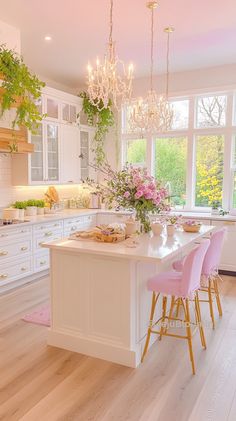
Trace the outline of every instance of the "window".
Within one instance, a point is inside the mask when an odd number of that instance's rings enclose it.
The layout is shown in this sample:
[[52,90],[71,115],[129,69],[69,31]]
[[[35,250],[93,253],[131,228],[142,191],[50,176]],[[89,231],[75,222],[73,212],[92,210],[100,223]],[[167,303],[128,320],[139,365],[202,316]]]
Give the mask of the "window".
[[184,205],[186,196],[186,173],[187,151],[187,138],[178,137],[180,138],[159,138],[155,140],[155,160],[154,167],[155,175],[156,179],[160,180],[168,189],[171,197],[171,203],[174,205]]
[[129,163],[134,165],[145,166],[146,162],[146,140],[144,139],[136,139],[134,140],[132,139],[127,141],[127,146],[126,161]]
[[172,126],[172,130],[179,130],[188,128],[189,118],[189,100],[179,100],[177,101],[171,101],[171,104],[173,108],[174,113]]
[[223,136],[204,136],[198,136],[196,143],[196,174],[195,197],[195,206],[207,207],[211,206],[215,202],[222,204],[223,175],[224,140]]
[[172,206],[180,207],[190,211],[196,209],[209,211],[215,201],[219,202],[225,211],[236,207],[236,90],[230,90],[226,91],[187,95],[183,97],[170,98],[174,113],[172,129],[165,133],[144,133],[145,139],[139,139],[139,135],[130,132],[130,127],[128,121],[129,114],[133,106],[124,106],[122,117],[122,148],[123,164],[127,161],[135,165],[146,166],[151,174],[161,181],[170,191]]
[[214,127],[218,127],[225,126],[226,122],[226,95],[216,95],[212,96],[201,97],[197,99],[197,115],[196,124],[197,128]]

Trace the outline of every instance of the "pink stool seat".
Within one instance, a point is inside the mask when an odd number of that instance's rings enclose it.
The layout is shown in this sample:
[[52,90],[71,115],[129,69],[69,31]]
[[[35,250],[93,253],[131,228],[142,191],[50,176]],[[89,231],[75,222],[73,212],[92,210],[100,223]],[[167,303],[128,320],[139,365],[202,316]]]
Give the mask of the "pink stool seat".
[[181,297],[181,286],[182,272],[168,271],[156,275],[150,278],[147,282],[147,289],[150,291],[154,291],[159,293],[159,292],[165,295],[173,295],[177,297]]

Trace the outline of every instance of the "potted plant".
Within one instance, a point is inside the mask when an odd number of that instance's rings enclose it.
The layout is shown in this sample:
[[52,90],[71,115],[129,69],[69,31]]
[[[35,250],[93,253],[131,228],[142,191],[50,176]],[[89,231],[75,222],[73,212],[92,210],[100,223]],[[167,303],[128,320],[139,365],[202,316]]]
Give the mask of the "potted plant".
[[42,215],[44,214],[45,202],[44,200],[36,200],[35,202],[37,209],[37,213],[38,215]]
[[14,208],[19,210],[19,220],[24,220],[25,215],[26,203],[25,201],[17,201],[11,206]]
[[182,217],[182,215],[171,215],[166,218],[166,228],[167,236],[173,236],[175,232],[175,229],[180,226],[180,222]]
[[214,200],[213,202],[212,200],[211,207],[212,205],[212,209],[211,213],[213,214],[217,214],[219,213],[219,209],[221,204],[220,201],[216,200]]
[[26,215],[29,216],[36,216],[37,214],[37,201],[33,199],[29,199],[31,200],[26,201]]
[[15,117],[11,123],[13,131],[12,134],[12,143],[10,147],[11,152],[17,152],[18,150],[17,130],[16,129],[22,126],[34,133],[37,129],[44,116],[41,113],[36,104],[41,96],[41,89],[46,84],[39,80],[35,74],[32,74],[24,62],[22,57],[12,50],[7,48],[3,43],[0,47],[0,77],[1,81],[0,94],[0,117],[2,117],[6,111],[13,107],[16,108],[16,112]]

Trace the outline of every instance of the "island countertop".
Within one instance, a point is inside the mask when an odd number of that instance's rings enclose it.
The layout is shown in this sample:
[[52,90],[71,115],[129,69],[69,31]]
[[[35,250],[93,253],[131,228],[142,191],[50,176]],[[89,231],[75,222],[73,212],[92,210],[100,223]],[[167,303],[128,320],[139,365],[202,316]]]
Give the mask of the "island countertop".
[[143,261],[155,262],[159,261],[161,262],[173,257],[186,247],[196,242],[201,238],[207,235],[214,230],[215,226],[202,225],[199,233],[187,233],[177,229],[173,237],[169,237],[165,235],[155,236],[151,233],[137,236],[137,243],[134,248],[129,246],[130,242],[126,240],[122,242],[114,243],[105,243],[97,242],[91,239],[87,240],[82,239],[78,240],[74,240],[67,238],[42,245],[42,247],[76,253],[82,253],[106,256]]

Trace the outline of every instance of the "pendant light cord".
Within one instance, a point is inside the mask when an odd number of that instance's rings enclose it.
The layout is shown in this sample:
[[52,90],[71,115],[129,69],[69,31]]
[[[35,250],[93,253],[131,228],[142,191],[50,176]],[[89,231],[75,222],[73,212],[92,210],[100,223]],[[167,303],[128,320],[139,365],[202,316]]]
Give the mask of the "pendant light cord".
[[167,48],[166,65],[166,99],[168,99],[169,91],[169,58],[170,42],[170,31],[167,31]]

